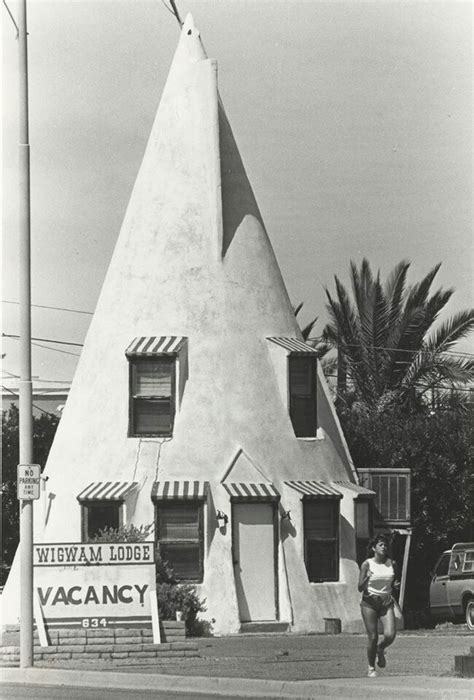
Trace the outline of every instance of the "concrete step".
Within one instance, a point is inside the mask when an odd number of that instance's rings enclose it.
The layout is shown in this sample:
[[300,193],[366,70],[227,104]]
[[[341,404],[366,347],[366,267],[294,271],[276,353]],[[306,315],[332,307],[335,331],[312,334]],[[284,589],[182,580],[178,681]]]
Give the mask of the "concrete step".
[[253,633],[259,634],[263,633],[267,634],[268,633],[282,634],[290,631],[290,625],[288,622],[274,621],[262,621],[258,622],[247,622],[241,623],[240,629],[240,633],[244,634]]
[[474,678],[474,654],[470,653],[472,654],[455,656],[455,671],[464,678]]

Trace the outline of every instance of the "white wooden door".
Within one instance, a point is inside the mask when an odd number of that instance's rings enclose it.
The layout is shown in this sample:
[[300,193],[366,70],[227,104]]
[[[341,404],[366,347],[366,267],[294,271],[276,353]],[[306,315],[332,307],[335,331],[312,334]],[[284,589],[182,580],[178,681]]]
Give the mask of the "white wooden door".
[[276,620],[276,586],[275,563],[274,506],[270,503],[235,503],[233,507],[233,554],[235,578],[239,608],[241,622],[252,621]]

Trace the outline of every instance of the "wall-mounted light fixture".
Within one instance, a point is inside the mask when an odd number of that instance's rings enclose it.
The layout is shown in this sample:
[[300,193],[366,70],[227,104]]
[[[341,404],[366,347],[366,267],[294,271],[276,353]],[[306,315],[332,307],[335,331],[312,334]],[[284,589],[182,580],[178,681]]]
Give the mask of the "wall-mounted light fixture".
[[220,526],[221,525],[220,521],[222,521],[222,524],[225,525],[228,523],[228,516],[220,510],[219,509],[216,513],[216,518],[219,525]]
[[281,518],[282,521],[286,520],[291,521],[291,519],[290,510],[286,511],[283,511]]

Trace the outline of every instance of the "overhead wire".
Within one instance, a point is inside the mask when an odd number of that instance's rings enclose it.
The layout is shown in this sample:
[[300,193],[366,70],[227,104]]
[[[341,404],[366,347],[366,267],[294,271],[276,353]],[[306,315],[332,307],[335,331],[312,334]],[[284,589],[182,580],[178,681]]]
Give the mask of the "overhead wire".
[[[80,310],[61,307],[47,305],[37,304],[31,304],[32,307],[53,310],[68,312],[73,313],[89,315],[93,315],[95,313],[91,311]],[[21,302],[10,300],[2,300],[2,302],[8,304],[19,305]]]
[[[72,380],[63,379],[61,380],[44,379],[37,376],[32,377],[33,382],[56,383],[64,383],[68,384],[72,382]],[[4,368],[2,368],[2,372],[8,375],[12,378],[19,379],[21,378],[20,375],[12,373]]]
[[36,342],[32,342],[32,345],[38,347],[59,353],[77,357],[80,357],[80,353],[75,353],[64,350],[57,348],[46,346]]
[[[83,347],[83,343],[72,342],[68,341],[63,341],[55,339],[42,338],[32,337],[31,340],[46,342],[57,344],[72,346]],[[9,338],[19,339],[21,335],[14,334],[10,334],[2,333],[2,337]]]
[[[360,344],[343,344],[347,347],[352,348],[365,348],[369,350],[381,350],[386,351],[407,353],[426,354],[432,355],[433,351],[421,349],[395,348],[388,346],[375,346]],[[452,355],[462,357],[474,357],[474,353],[461,352],[445,350],[446,351],[439,351],[443,354]],[[312,341],[321,342],[324,340],[320,337],[309,337],[306,341]]]
[[[59,418],[56,414],[52,413],[33,403],[32,405],[38,410],[45,414],[51,416],[49,417]],[[19,395],[15,392],[2,384],[2,388],[6,391],[12,394],[15,398],[19,399]]]

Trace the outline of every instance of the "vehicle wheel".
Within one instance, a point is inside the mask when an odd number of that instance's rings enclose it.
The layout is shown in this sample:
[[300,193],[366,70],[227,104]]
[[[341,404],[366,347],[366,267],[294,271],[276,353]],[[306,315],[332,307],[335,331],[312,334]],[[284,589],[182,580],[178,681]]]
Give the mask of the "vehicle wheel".
[[470,631],[474,631],[474,598],[470,598],[467,602],[465,610],[465,619],[467,627]]

